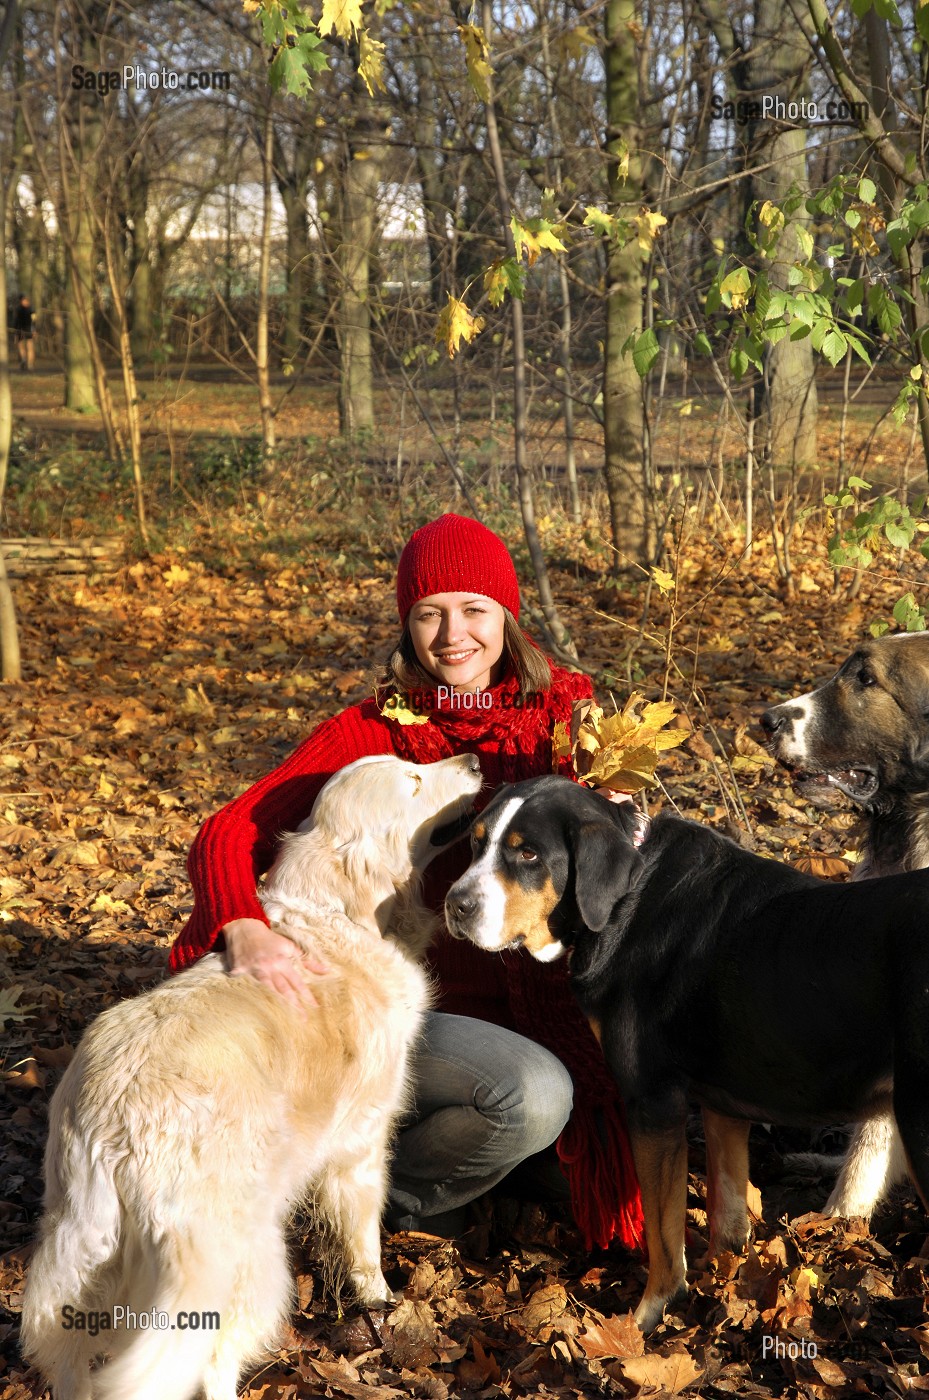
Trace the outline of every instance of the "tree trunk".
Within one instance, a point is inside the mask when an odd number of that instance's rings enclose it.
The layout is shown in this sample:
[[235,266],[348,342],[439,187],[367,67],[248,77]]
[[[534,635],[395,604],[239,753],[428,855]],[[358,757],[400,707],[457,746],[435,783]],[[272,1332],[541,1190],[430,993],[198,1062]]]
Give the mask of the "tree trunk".
[[273,458],[276,447],[276,426],[271,394],[269,352],[269,290],[272,228],[273,138],[272,110],[269,96],[261,133],[261,146],[263,201],[263,211],[258,284],[258,310],[256,332],[256,355],[255,360],[262,428],[263,451],[267,463]]
[[339,253],[340,297],[338,320],[340,359],[339,425],[344,436],[353,437],[360,431],[373,430],[374,420],[369,284],[372,247],[375,233],[378,186],[383,157],[383,145],[377,112],[357,76],[352,91],[353,120],[349,131],[342,176],[342,211]]
[[[794,467],[811,464],[817,459],[817,422],[816,361],[810,339],[792,340],[786,335],[767,352],[768,393],[765,408],[769,418],[771,461],[776,465]],[[754,40],[748,67],[752,95],[771,94],[786,102],[809,98],[809,47],[785,0],[758,0]],[[771,165],[753,178],[750,196],[757,201],[781,202],[793,186],[807,189],[806,130],[802,127],[780,129],[777,123],[761,120],[751,132],[749,149],[753,163]],[[771,289],[788,290],[788,268],[795,262],[804,260],[797,233],[810,222],[802,206],[786,224],[767,260]]]
[[149,208],[150,173],[144,150],[138,150],[132,158],[127,178],[131,227],[130,294],[131,324],[131,352],[135,363],[144,363],[150,356],[154,339],[153,320],[153,279],[151,235],[148,218]]
[[[605,450],[604,468],[617,570],[650,560],[653,552],[650,502],[645,474],[643,445],[644,427],[641,383],[631,356],[621,349],[631,334],[642,331],[642,262],[637,244],[633,241],[624,248],[611,244],[607,255],[606,320],[603,378],[603,403]],[[635,8],[631,0],[608,0],[605,8],[608,212],[621,215],[625,207],[642,204],[637,124],[638,108],[637,64],[634,34]],[[629,150],[629,174],[624,182],[621,177],[622,140]]]
[[285,207],[286,221],[286,264],[287,290],[284,323],[284,348],[287,359],[292,361],[300,349],[309,276],[309,243],[305,185],[300,189],[295,189],[292,183],[278,179],[278,187]]
[[[21,662],[15,604],[6,571],[2,543],[0,539],[0,680],[21,680]],[[2,521],[2,510],[12,434],[12,409],[9,364],[9,346],[7,318],[4,313],[0,318],[0,418],[0,521]],[[0,302],[0,308],[5,309],[7,305],[6,262],[6,235],[8,203],[8,188],[6,180],[0,172]]]
[[[65,325],[65,407],[78,412],[94,411],[98,403],[91,340],[92,329],[81,311],[94,306],[94,246],[93,223],[89,202],[93,179],[92,173],[100,138],[100,115],[97,96],[81,92],[77,98],[71,93],[66,117],[73,160],[61,174],[62,182],[68,185],[66,200],[67,236],[67,276],[64,301]],[[89,14],[77,21],[81,52],[86,69],[93,69],[96,63],[93,7]]]
[[292,155],[288,155],[277,131],[272,131],[274,175],[286,215],[286,270],[287,288],[283,334],[285,358],[291,362],[300,349],[308,307],[312,270],[307,203],[308,183],[317,146],[314,114],[308,108],[294,125]]
[[116,221],[111,206],[104,209],[101,231],[113,313],[116,323],[126,409],[130,459],[133,476],[137,521],[141,538],[147,550],[150,543],[148,531],[142,472],[142,437],[139,399],[131,339],[124,274],[117,233],[113,226]]

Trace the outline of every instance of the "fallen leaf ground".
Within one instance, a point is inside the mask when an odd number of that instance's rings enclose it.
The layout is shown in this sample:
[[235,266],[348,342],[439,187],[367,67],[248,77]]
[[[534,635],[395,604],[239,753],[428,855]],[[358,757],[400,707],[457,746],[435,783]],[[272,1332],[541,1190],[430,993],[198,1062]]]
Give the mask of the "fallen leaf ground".
[[[91,580],[29,578],[17,584],[26,680],[0,690],[0,1016],[5,1022],[1,1110],[6,1142],[1,1169],[0,1400],[39,1400],[46,1392],[18,1357],[16,1331],[24,1268],[39,1206],[47,1101],[84,1026],[103,1008],[156,982],[190,901],[183,858],[201,819],[283,758],[314,723],[364,695],[396,632],[390,578],[410,518],[368,497],[317,509],[330,487],[322,482],[318,494],[243,493],[237,510],[202,507],[162,552]],[[803,1396],[901,1395],[929,1390],[929,1324],[923,1214],[905,1190],[876,1217],[873,1233],[811,1214],[828,1193],[828,1181],[792,1177],[783,1156],[805,1138],[753,1129],[753,1176],[764,1206],[750,1254],[692,1274],[691,1301],[645,1345],[627,1317],[642,1291],[643,1265],[619,1252],[586,1253],[564,1210],[497,1195],[458,1246],[424,1235],[397,1235],[386,1242],[387,1276],[405,1299],[390,1317],[336,1311],[322,1289],[311,1232],[298,1222],[294,1253],[301,1303],[281,1352],[250,1384],[249,1397],[534,1396],[616,1395]],[[664,792],[649,794],[652,808],[671,800],[686,815],[744,833],[758,850],[843,879],[855,844],[851,812],[817,813],[799,800],[759,746],[761,708],[824,677],[904,590],[893,561],[880,565],[853,603],[834,595],[820,540],[811,529],[796,545],[798,591],[786,598],[765,537],[745,564],[723,519],[695,512],[672,554],[676,602],[639,582],[610,584],[602,503],[593,502],[583,528],[550,514],[543,531],[557,598],[601,696],[638,690],[675,699],[692,736],[660,764]],[[702,1146],[695,1120],[689,1217],[696,1260],[705,1228]],[[520,538],[515,513],[504,510],[490,519],[512,539]]]

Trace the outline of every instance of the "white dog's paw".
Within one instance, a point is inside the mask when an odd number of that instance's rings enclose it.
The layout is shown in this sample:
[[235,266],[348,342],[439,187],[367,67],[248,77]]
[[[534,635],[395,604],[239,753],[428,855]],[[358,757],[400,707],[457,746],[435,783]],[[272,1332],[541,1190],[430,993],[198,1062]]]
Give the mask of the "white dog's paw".
[[376,1274],[352,1274],[352,1282],[358,1302],[364,1307],[377,1310],[395,1306],[397,1302],[402,1301],[403,1294],[394,1292],[387,1283],[382,1273],[379,1269]]

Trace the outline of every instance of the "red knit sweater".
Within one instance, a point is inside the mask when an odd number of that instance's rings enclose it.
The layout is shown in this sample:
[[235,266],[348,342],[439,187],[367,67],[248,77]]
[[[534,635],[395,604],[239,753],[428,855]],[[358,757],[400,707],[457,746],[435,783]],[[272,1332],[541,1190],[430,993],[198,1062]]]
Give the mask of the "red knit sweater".
[[[592,694],[589,679],[552,666],[552,688],[535,704],[521,707],[517,681],[512,675],[490,690],[491,709],[432,711],[427,724],[402,725],[381,713],[371,698],[320,724],[287,761],[205,822],[189,853],[188,868],[196,897],[193,912],[171,951],[170,970],[179,971],[221,942],[221,926],[236,918],[251,917],[268,922],[256,895],[256,882],[272,863],[280,833],[293,829],[307,816],[321,787],[333,773],[359,757],[392,753],[415,762],[431,762],[462,752],[477,753],[486,783],[479,805],[501,784],[552,772],[552,731],[557,720],[569,720],[573,700]],[[541,964],[522,951],[492,957],[470,944],[441,935],[430,957],[439,983],[439,1010],[487,1020],[517,1031],[550,1049],[567,1066],[574,1082],[576,1107],[557,1147],[571,1186],[574,1215],[590,1244],[606,1245],[616,1236],[629,1248],[641,1246],[642,1213],[623,1111],[598,1045],[570,993],[565,963]],[[427,905],[440,912],[448,889],[470,862],[467,844],[462,841],[435,859],[427,870],[424,892]]]

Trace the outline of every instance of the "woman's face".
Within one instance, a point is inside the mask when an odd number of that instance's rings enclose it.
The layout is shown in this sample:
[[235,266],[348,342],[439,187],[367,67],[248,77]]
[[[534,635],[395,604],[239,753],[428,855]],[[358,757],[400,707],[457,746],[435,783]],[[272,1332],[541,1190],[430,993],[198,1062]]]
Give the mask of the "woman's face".
[[502,670],[505,611],[495,600],[476,594],[450,592],[427,597],[417,602],[409,614],[408,625],[416,655],[421,665],[443,685],[466,691],[483,690],[496,683]]

